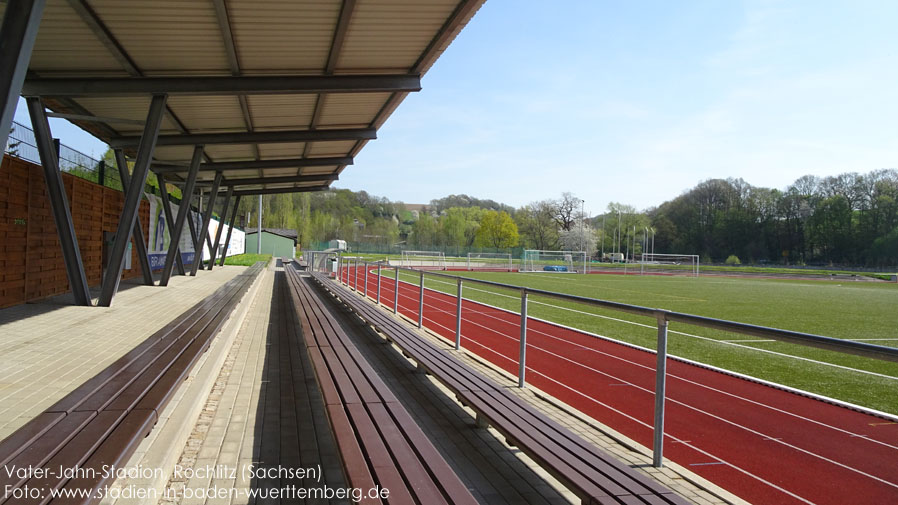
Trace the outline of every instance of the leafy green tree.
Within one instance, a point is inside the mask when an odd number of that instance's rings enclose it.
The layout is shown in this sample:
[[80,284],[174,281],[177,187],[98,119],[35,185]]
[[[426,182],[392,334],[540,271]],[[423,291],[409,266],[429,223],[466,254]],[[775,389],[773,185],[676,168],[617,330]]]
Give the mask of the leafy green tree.
[[475,245],[500,249],[515,247],[519,241],[519,235],[517,227],[510,215],[506,212],[486,211],[483,215],[476,236]]

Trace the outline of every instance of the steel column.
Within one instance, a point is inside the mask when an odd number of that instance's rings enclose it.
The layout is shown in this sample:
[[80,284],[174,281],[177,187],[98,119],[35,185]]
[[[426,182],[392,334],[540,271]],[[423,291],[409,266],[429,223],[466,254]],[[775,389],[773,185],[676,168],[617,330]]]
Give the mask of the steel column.
[[[180,256],[179,242],[180,232],[178,234],[178,240],[171,242],[171,240],[174,236],[173,232],[175,223],[172,213],[170,200],[164,175],[162,174],[156,174],[160,189],[160,193],[161,197],[166,221],[169,232],[170,242],[176,244],[174,255],[175,264],[178,270],[179,275],[185,275],[183,262]],[[165,267],[164,265],[160,281],[160,286],[166,286],[172,270],[168,269],[168,275],[165,274]],[[189,199],[182,201],[182,207],[185,201],[189,203]],[[165,284],[162,283],[162,278],[165,278]],[[166,260],[169,257],[167,253]]]
[[657,336],[657,353],[654,420],[653,447],[653,466],[659,468],[663,466],[664,417],[666,394],[666,373],[668,330],[668,321],[664,311],[657,311],[656,315],[658,331]]
[[[192,197],[198,171],[197,169],[203,157],[203,146],[195,146],[191,163],[186,183],[182,191],[182,199],[174,225],[170,227],[170,242],[160,282],[160,286],[165,286],[168,284],[171,274],[173,262],[177,260],[180,264],[180,254],[179,247],[181,235],[184,227],[184,221],[187,220],[190,212]],[[194,245],[196,242],[195,235],[192,224],[192,219],[190,219],[192,236]],[[156,175],[161,178],[161,173]],[[194,261],[196,263],[196,252]]]
[[[197,231],[198,233],[195,249],[197,251],[197,255],[191,267],[191,276],[195,276],[202,261],[202,244],[208,236],[208,228],[220,184],[223,177],[222,173],[218,171],[214,179],[212,189],[210,193],[210,199],[207,207],[204,211],[203,220],[201,225],[201,229]],[[212,253],[212,245],[210,241],[209,245],[210,257]]]
[[230,223],[226,237],[225,244],[225,248],[221,256],[220,266],[224,266],[232,233],[236,220],[236,215],[238,211],[241,198],[238,194],[235,199],[234,205],[231,216]]
[[220,214],[220,220],[213,243],[213,247],[210,253],[210,261],[207,269],[211,271],[213,269],[220,243],[219,244],[223,229],[226,224],[227,212],[229,208],[230,202],[233,196],[233,187],[229,187],[226,194],[223,208]]
[[0,96],[3,101],[0,118],[0,144],[6,147],[16,108],[31,58],[32,49],[36,38],[45,2],[44,0],[10,0],[6,2],[0,33]]
[[381,294],[382,272],[381,273],[382,265],[378,262],[377,269],[377,280],[376,303],[380,305]]
[[364,262],[363,265],[363,275],[365,280],[364,283],[364,296],[367,297],[368,295],[368,279],[369,275],[368,268],[368,262]]
[[519,361],[518,388],[522,388],[525,387],[526,364],[526,347],[527,325],[528,293],[526,288],[521,288],[521,307],[520,338]]
[[[92,301],[66,195],[58,164],[58,160],[53,145],[49,124],[40,97],[28,97],[27,104],[33,127],[51,207],[61,246],[68,279],[76,305],[88,306],[92,305]],[[4,131],[8,133],[9,125]]]
[[[155,286],[148,258],[147,247],[142,228],[142,224],[138,215],[136,218],[136,225],[132,232],[132,237],[135,244],[145,286]],[[130,186],[130,174],[128,173],[126,160],[124,154],[121,150],[114,150],[114,154],[120,177],[124,193],[127,193]]]
[[463,282],[461,276],[457,280],[457,298],[456,317],[455,340],[455,349],[460,351],[461,345],[461,330],[462,308],[462,302]]
[[395,273],[394,288],[394,314],[398,314],[398,309],[399,287],[399,267],[396,267]]
[[418,322],[417,324],[419,329],[423,327],[423,317],[424,295],[424,272],[422,269],[420,272],[419,295],[419,303]]
[[119,221],[112,250],[110,254],[110,262],[104,278],[98,303],[99,306],[110,306],[119,286],[124,265],[124,255],[137,219],[137,212],[143,188],[146,182],[149,167],[155,147],[165,107],[166,95],[154,95],[151,101],[146,124],[139,145],[135,163],[131,187],[125,194],[122,214]]

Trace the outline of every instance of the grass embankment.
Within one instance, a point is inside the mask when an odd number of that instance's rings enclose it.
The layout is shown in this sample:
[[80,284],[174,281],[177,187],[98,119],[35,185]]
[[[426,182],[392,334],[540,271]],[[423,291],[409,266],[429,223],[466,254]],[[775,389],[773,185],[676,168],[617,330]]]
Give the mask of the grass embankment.
[[[894,308],[898,306],[898,285],[885,283],[808,281],[711,277],[612,276],[540,273],[507,273],[451,272],[465,277],[730,320],[894,347],[898,347],[898,335],[894,323]],[[898,364],[671,322],[669,348],[672,354],[733,371],[891,413],[898,414]],[[529,315],[653,349],[656,344],[656,327],[653,319],[532,295],[529,305]],[[517,312],[520,307],[519,293],[468,282],[464,297]],[[425,282],[427,287],[455,295],[456,284],[450,280],[427,276]],[[402,272],[402,280],[417,283],[417,274]]]
[[247,254],[241,254],[227,257],[225,264],[228,265],[247,266],[251,266],[259,261],[264,261],[267,266],[273,256],[269,254],[257,254],[249,253]]

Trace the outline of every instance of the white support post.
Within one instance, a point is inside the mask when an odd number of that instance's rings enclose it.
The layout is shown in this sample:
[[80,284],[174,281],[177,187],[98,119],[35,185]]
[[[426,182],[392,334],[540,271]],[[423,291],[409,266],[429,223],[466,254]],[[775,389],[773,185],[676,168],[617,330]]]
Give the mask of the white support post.
[[424,272],[422,269],[420,272],[419,297],[418,326],[419,329],[423,327],[423,318],[424,296]]
[[461,331],[462,309],[462,304],[463,282],[461,276],[457,280],[457,297],[456,318],[455,341],[455,349],[460,351],[461,345]]
[[394,314],[398,314],[398,310],[399,288],[399,268],[398,265],[395,269],[394,292],[394,304],[393,311],[394,309]]

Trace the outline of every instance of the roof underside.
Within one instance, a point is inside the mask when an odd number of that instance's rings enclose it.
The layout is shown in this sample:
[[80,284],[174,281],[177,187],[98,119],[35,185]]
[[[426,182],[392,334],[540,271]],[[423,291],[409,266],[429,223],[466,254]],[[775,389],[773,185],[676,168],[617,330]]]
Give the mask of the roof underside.
[[133,153],[154,92],[168,95],[152,169],[172,180],[184,179],[195,143],[206,147],[198,178],[199,184],[209,184],[217,170],[223,172],[226,185],[247,193],[261,190],[283,192],[323,189],[331,184],[409,92],[419,90],[419,80],[486,0],[131,0],[48,0],[34,47],[23,94],[41,96],[49,109],[63,117],[94,116],[91,120],[72,121],[114,147]]

